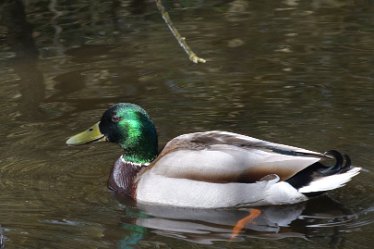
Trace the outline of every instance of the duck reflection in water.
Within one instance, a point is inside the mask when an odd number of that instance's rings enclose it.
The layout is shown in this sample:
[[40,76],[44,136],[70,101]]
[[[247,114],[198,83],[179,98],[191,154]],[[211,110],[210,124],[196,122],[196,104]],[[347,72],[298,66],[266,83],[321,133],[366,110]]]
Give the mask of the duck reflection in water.
[[121,240],[120,244],[120,248],[127,248],[144,239],[146,232],[150,232],[157,235],[179,239],[190,242],[201,244],[212,244],[219,241],[241,241],[247,238],[257,238],[275,240],[286,238],[296,238],[307,239],[314,236],[316,230],[320,237],[323,231],[318,232],[318,229],[325,228],[332,228],[332,232],[328,235],[333,242],[338,244],[340,240],[336,241],[336,237],[340,237],[338,226],[343,226],[356,220],[358,216],[347,209],[339,203],[326,196],[322,196],[305,203],[293,205],[260,207],[254,208],[222,209],[194,209],[138,204],[134,206],[129,205],[129,200],[122,199],[121,202],[126,202],[125,213],[122,224],[124,229],[130,231],[129,235]]

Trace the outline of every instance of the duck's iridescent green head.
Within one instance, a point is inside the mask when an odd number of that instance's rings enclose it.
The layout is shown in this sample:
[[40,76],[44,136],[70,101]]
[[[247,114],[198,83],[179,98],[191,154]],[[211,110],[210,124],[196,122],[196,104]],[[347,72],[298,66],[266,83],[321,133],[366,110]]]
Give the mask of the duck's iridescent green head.
[[157,133],[154,125],[148,114],[138,105],[126,103],[121,103],[113,106],[105,111],[100,121],[87,130],[76,135],[68,139],[66,143],[72,145],[83,144],[96,141],[107,141],[119,144],[124,150],[123,158],[127,161],[138,163],[146,163],[152,161],[157,156],[158,150],[158,144]]

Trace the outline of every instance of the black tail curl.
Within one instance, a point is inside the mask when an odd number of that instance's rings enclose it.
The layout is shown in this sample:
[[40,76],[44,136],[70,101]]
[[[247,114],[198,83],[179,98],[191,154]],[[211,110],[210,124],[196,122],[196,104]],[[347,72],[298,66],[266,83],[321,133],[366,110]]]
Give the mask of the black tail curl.
[[[309,183],[316,179],[323,177],[339,174],[343,173],[347,171],[351,168],[351,160],[348,155],[339,152],[335,150],[330,150],[324,153],[326,159],[331,159],[335,160],[335,164],[331,166],[326,165],[326,164],[319,161],[313,164],[299,172],[290,178],[285,181],[290,184],[297,189],[309,185]],[[305,194],[308,196],[313,196],[323,193],[315,193]]]
[[351,160],[349,156],[341,153],[336,150],[330,150],[328,151],[323,154],[327,157],[335,159],[335,165],[326,168],[326,166],[322,164],[325,167],[318,170],[323,176],[327,176],[336,174],[343,173],[349,170],[351,165]]

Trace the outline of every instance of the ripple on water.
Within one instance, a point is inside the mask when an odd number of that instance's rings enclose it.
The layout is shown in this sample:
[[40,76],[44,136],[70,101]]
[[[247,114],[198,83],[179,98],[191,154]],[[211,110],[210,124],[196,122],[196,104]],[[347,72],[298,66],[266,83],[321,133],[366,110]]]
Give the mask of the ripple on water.
[[91,184],[88,181],[83,183],[86,187],[82,187],[76,179],[70,178],[48,177],[37,179],[37,176],[20,178],[14,177],[10,179],[7,177],[0,187],[1,191],[0,200],[0,208],[2,211],[0,215],[0,220],[3,226],[7,229],[6,233],[8,246],[12,248],[12,244],[18,244],[17,248],[36,248],[43,243],[51,248],[79,248],[78,246],[84,246],[80,248],[92,248],[92,245],[109,247],[102,239],[107,224],[115,224],[117,219],[117,213],[113,211],[112,207],[115,202],[110,194],[106,189],[105,185]]
[[3,233],[4,235],[4,230],[1,226],[0,224],[0,249],[4,248],[5,244],[4,239],[5,241],[4,237]]

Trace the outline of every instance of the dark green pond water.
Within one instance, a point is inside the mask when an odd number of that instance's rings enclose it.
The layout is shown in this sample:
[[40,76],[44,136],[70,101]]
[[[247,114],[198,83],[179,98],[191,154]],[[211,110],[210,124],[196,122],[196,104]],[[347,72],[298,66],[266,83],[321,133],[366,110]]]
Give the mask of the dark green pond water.
[[[153,1],[83,0],[76,1],[58,0],[2,0],[0,4],[0,212],[1,236],[6,248],[273,248],[372,248],[374,228],[374,175],[374,5],[372,1],[338,1],[334,0],[234,1],[164,1],[176,26],[198,55],[208,60],[206,64],[191,63],[165,25]],[[112,165],[121,153],[120,148],[112,144],[98,144],[76,147],[64,145],[68,137],[96,122],[107,107],[116,102],[132,102],[141,105],[150,113],[158,128],[161,144],[182,133],[215,129],[232,131],[263,139],[292,145],[322,152],[334,148],[348,153],[356,166],[364,167],[364,171],[345,187],[320,198],[299,205],[261,208],[262,214],[254,223],[248,224],[236,239],[230,240],[232,225],[248,214],[248,210],[189,210],[172,208],[140,207],[127,200],[118,200],[105,186]]]

